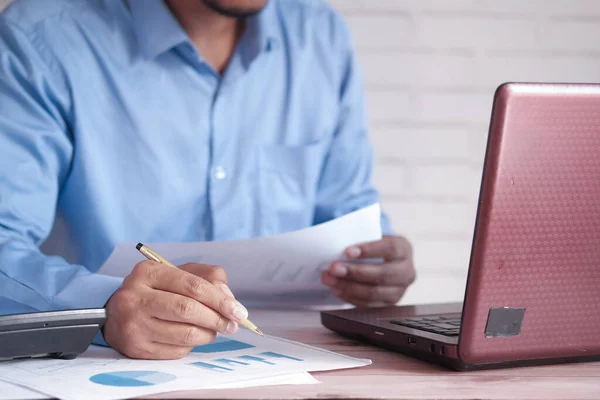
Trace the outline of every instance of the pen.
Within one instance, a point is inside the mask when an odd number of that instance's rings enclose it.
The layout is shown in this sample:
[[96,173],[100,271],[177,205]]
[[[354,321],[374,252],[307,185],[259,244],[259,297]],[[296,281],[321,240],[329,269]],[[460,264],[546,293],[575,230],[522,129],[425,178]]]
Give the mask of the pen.
[[[177,268],[176,266],[147,246],[139,242],[136,247],[137,250],[144,255],[147,259],[158,262],[170,267]],[[264,336],[263,332],[249,320],[247,319],[238,324],[253,332],[261,336]]]

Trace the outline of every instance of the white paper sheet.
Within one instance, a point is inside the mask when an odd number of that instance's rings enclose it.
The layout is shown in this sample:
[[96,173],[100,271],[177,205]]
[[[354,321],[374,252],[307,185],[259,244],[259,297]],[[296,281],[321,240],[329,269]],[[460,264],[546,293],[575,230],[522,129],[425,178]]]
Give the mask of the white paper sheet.
[[[303,372],[272,377],[262,378],[247,381],[230,383],[207,388],[205,389],[212,389],[245,388],[263,386],[290,385],[303,385],[316,384],[321,383],[309,373]],[[0,400],[34,400],[51,399],[52,397],[22,386],[12,383],[0,380]]]
[[[189,262],[196,262],[222,266],[227,272],[230,286],[236,297],[247,306],[276,306],[287,307],[300,305],[304,307],[341,304],[320,281],[321,272],[329,267],[334,260],[343,258],[343,251],[348,247],[355,244],[377,240],[382,237],[380,217],[380,205],[377,203],[328,222],[301,230],[273,236],[231,241],[184,243],[145,243],[177,266]],[[120,277],[127,276],[135,264],[145,259],[135,248],[137,243],[119,243],[98,272],[102,274]]]
[[52,398],[46,395],[24,387],[11,383],[0,380],[0,400],[30,400],[47,399]]
[[0,378],[61,399],[113,400],[174,391],[216,388],[225,385],[251,386],[256,379],[268,379],[296,373],[352,368],[370,365],[370,360],[354,358],[279,338],[269,336],[261,337],[244,329],[232,336],[219,336],[216,341],[208,345],[195,348],[192,353],[180,360],[154,361],[128,359],[109,348],[92,346],[75,360],[19,360],[0,363]]
[[321,383],[308,372],[303,372],[301,373],[296,373],[277,376],[263,378],[259,378],[247,381],[229,383],[206,388],[204,389],[210,389],[243,388],[263,386],[290,385],[300,385],[317,384]]

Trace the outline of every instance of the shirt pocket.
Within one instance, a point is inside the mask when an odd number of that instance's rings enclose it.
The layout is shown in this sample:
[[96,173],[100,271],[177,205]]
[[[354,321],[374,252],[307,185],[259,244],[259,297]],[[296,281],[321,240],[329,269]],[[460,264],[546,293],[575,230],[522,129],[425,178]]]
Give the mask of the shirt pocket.
[[261,206],[261,214],[264,230],[271,234],[275,234],[305,228],[312,224],[319,182],[327,150],[326,144],[328,140],[322,140],[300,145],[261,145],[259,152],[259,165],[260,185],[259,202]]

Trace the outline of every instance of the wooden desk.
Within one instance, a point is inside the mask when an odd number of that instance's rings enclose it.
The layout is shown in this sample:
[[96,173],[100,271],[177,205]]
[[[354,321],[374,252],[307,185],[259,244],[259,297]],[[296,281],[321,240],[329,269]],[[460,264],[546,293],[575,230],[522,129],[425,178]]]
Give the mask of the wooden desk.
[[305,312],[252,311],[251,315],[254,322],[267,333],[306,343],[356,357],[372,359],[373,364],[362,368],[313,374],[322,384],[260,387],[244,389],[208,390],[163,394],[154,397],[191,398],[272,399],[335,398],[450,399],[600,399],[600,362],[472,372],[455,372],[394,353],[347,340],[321,327],[318,313]]

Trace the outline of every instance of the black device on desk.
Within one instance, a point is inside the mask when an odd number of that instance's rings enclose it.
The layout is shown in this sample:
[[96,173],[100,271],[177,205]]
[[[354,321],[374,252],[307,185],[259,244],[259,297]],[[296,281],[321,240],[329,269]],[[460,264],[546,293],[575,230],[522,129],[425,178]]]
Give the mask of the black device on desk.
[[103,325],[106,319],[105,309],[80,309],[5,315],[0,317],[0,361],[24,358],[43,357],[50,357],[68,359],[74,359],[88,348],[97,332]]

